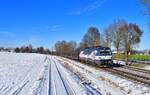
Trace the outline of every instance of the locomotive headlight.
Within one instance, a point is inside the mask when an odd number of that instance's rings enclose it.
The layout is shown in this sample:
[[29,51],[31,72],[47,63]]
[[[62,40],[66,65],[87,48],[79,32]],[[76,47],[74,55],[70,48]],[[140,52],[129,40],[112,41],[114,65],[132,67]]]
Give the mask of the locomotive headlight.
[[110,59],[113,57],[111,56],[107,57]]
[[95,56],[95,60],[101,60],[101,57],[97,56]]
[[112,56],[110,56],[109,59],[112,59]]
[[105,56],[105,59],[112,59],[112,56]]

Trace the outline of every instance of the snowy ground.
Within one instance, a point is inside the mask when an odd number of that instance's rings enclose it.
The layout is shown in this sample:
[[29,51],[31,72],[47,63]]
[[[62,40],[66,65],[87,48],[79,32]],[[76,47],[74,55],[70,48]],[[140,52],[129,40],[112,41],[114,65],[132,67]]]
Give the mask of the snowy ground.
[[[141,68],[141,69],[150,70],[150,64],[145,62],[144,60],[145,63],[140,62],[142,63],[134,62],[131,63],[130,61],[130,65],[134,67]],[[113,60],[113,63],[117,63],[118,65],[118,63],[124,65],[126,64],[124,63],[126,62],[122,61]]]
[[99,89],[99,91],[103,94],[101,95],[106,95],[104,94],[109,93],[108,95],[110,94],[111,95],[150,95],[150,87],[147,87],[141,84],[133,82],[127,79],[122,78],[115,75],[112,75],[111,73],[103,71],[104,70],[93,68],[95,67],[88,66],[84,64],[67,59],[66,58],[56,57],[61,62],[63,62],[63,64],[67,64],[68,67],[72,69],[72,71],[74,71],[82,76],[86,81],[90,81],[91,85],[95,86],[95,88]]
[[46,55],[35,54],[19,53],[10,53],[0,52],[0,95],[88,95],[93,95],[94,92],[95,94],[96,95],[102,95],[90,86],[82,84],[82,81],[78,78],[71,72],[62,66],[54,57]]
[[83,88],[72,78],[74,77],[71,77],[69,72],[64,68],[60,65],[61,64],[57,62],[59,61],[54,60],[56,59],[51,58],[51,95],[69,95],[67,94],[72,95],[86,95],[86,93],[85,93]]
[[139,84],[134,83],[126,79],[121,78],[117,76],[113,75],[108,72],[104,72],[103,70],[100,70],[90,66],[64,58],[54,56],[42,55],[38,54],[16,53],[10,53],[0,52],[0,95],[150,95],[150,88]]
[[[44,93],[40,95],[46,95],[45,92],[46,94],[48,90],[46,86],[47,86],[48,82],[48,75],[46,72],[48,65],[45,60],[46,56],[45,55],[33,54],[25,54],[9,53],[1,52],[0,55],[0,95],[37,95],[41,93]],[[43,79],[44,78],[46,79]]]
[[51,57],[51,77],[52,75],[51,80],[51,86],[52,90],[51,88],[52,92],[51,95],[101,95],[101,93],[85,82],[80,79],[78,75],[74,74],[74,73],[69,71],[68,69],[64,68],[64,66],[60,63],[62,62],[60,62],[53,57]]

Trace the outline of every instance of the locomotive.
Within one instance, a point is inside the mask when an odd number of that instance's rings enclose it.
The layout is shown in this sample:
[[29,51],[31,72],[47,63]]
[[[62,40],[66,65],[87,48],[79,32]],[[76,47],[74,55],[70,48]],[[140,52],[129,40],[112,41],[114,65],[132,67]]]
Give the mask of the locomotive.
[[112,62],[113,64],[112,59],[112,53],[110,48],[106,47],[102,47],[98,46],[100,47],[95,47],[87,48],[83,50],[80,51],[79,55],[79,59],[81,62],[90,63],[93,65],[98,65],[99,66],[106,65],[107,66],[111,64]]
[[98,66],[103,67],[107,67],[111,66],[113,62],[112,59],[112,52],[110,48],[108,47],[96,46],[98,47],[89,47],[82,49],[77,49],[77,50],[73,52],[68,54],[64,54],[56,53],[55,55],[61,56],[64,57],[78,61],[80,61],[80,62],[89,64]]

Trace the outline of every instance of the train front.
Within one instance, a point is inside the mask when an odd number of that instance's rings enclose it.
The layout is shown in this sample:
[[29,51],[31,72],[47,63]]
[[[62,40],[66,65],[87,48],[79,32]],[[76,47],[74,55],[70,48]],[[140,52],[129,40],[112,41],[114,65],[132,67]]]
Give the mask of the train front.
[[112,53],[110,48],[99,48],[96,50],[95,59],[95,63],[99,65],[108,65],[112,63]]

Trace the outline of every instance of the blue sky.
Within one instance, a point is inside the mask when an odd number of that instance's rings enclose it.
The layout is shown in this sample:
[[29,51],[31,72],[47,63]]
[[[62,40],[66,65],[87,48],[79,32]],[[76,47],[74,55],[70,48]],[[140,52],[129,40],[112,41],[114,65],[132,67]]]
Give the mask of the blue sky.
[[85,32],[87,31],[88,27],[93,26],[98,27],[100,33],[103,33],[103,29],[109,25],[113,20],[118,18],[127,20],[128,22],[137,23],[144,32],[141,43],[138,47],[138,49],[150,49],[150,43],[147,41],[150,41],[150,34],[146,24],[147,24],[147,18],[145,17],[141,14],[142,9],[143,8],[139,5],[138,0],[0,0],[0,46],[11,47],[26,45],[31,43],[34,47],[41,46],[41,45],[45,47],[51,48],[54,44],[56,41],[61,40],[74,40],[78,42],[80,42]]

